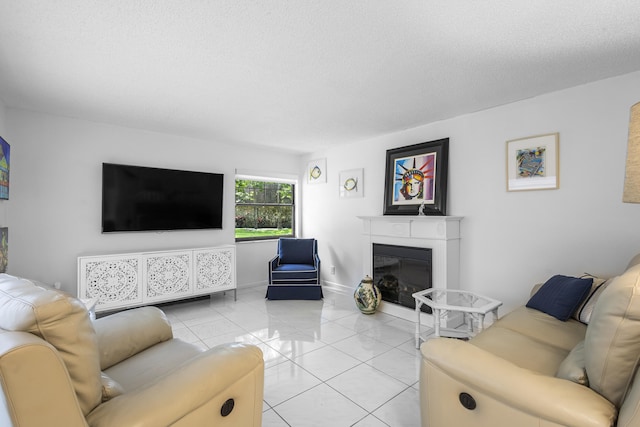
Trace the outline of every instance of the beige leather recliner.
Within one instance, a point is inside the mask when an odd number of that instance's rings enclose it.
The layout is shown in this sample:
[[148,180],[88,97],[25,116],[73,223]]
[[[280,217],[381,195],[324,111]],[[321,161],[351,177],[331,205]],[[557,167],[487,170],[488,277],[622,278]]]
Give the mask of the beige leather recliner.
[[557,427],[561,426],[580,427],[640,427],[640,374],[637,369],[640,358],[640,256],[635,256],[623,274],[611,279],[596,300],[588,325],[573,319],[562,321],[540,311],[522,306],[509,313],[469,341],[441,338],[427,340],[421,347],[420,399],[422,427]]
[[255,345],[227,344],[205,351],[194,345],[173,338],[170,324],[162,311],[154,307],[144,307],[114,314],[92,322],[85,306],[79,300],[59,291],[38,287],[30,281],[4,274],[0,274],[0,420],[2,426],[38,427],[111,426],[261,426],[263,405],[264,369],[262,353]]

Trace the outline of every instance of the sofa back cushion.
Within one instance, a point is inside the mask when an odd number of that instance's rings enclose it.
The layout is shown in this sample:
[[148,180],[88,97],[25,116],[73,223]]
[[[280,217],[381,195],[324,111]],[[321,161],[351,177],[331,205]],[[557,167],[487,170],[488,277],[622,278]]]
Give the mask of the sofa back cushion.
[[96,336],[87,311],[82,302],[59,291],[37,287],[32,282],[5,274],[0,274],[0,327],[7,330],[28,332],[41,338],[56,348],[64,362],[75,389],[76,396],[84,414],[88,413],[102,401],[99,361]]
[[619,407],[634,374],[640,353],[640,264],[636,264],[619,276],[613,279],[600,296],[594,308],[587,330],[585,338],[585,365],[590,387]]

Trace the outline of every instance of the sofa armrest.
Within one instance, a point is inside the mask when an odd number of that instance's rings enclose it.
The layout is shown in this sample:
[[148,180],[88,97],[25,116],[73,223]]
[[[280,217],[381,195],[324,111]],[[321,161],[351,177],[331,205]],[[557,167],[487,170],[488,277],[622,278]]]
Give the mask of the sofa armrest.
[[164,425],[186,426],[191,425],[222,425],[221,407],[229,399],[234,399],[235,407],[225,419],[225,425],[250,426],[260,426],[263,406],[264,366],[262,352],[256,346],[240,344],[225,344],[201,353],[178,367],[168,375],[159,378],[151,384],[116,397],[101,405],[87,416],[87,421],[92,427],[123,426],[153,427]]
[[104,370],[156,344],[173,338],[172,328],[164,312],[156,307],[148,306],[120,312],[95,320],[94,327],[97,335],[101,369]]
[[86,426],[85,420],[64,362],[54,347],[38,337],[26,332],[12,332],[0,330],[0,371],[1,391],[5,395],[0,409],[5,412],[0,418],[4,423],[9,418],[14,425],[34,426],[38,425],[75,427]]
[[421,377],[421,394],[427,370],[433,368],[467,388],[466,392],[476,397],[485,396],[519,412],[537,418],[561,425],[586,427],[597,426],[612,426],[618,412],[613,404],[589,388],[566,380],[540,374],[520,367],[471,344],[460,340],[442,338],[427,341],[421,348],[423,358]]

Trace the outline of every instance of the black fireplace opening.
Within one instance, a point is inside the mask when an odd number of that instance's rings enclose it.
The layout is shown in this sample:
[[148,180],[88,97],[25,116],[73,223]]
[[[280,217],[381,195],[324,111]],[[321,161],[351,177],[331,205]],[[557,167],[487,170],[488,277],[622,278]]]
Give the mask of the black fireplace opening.
[[[382,295],[382,300],[410,308],[415,310],[415,301],[411,294],[419,291],[428,289],[432,287],[432,249],[414,247],[379,244],[373,243],[373,278]],[[427,313],[431,313],[430,307],[422,305],[421,310]]]

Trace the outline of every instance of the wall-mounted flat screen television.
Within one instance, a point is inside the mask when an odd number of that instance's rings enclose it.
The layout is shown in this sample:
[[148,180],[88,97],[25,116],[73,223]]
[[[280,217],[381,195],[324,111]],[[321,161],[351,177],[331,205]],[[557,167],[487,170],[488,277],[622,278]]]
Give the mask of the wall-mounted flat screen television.
[[104,163],[102,173],[102,232],[161,231],[199,229],[222,229],[223,192],[223,174]]

